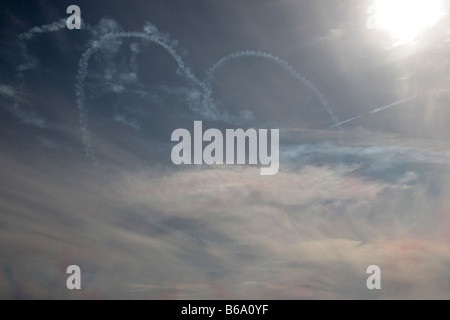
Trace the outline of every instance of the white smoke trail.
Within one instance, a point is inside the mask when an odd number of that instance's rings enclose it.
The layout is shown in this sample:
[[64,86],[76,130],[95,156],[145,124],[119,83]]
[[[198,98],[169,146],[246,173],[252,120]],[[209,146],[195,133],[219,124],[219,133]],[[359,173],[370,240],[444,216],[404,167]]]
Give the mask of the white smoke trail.
[[389,104],[385,106],[381,107],[375,109],[370,112],[372,114],[377,113],[381,111],[385,110],[398,105],[408,102],[417,98],[416,94],[415,96],[410,97],[393,103]]
[[123,32],[109,33],[103,36],[98,40],[93,42],[91,46],[82,54],[79,64],[76,86],[75,87],[77,99],[77,105],[80,115],[80,124],[83,144],[85,148],[86,156],[92,160],[95,166],[99,166],[99,162],[96,158],[91,141],[91,136],[88,125],[87,111],[85,106],[86,98],[84,83],[88,72],[89,62],[92,55],[102,49],[103,44],[111,40],[121,38],[139,38],[157,44],[165,49],[176,62],[178,66],[177,70],[177,74],[191,81],[196,85],[203,89],[205,93],[204,98],[202,102],[203,106],[204,115],[211,118],[217,117],[217,111],[212,109],[216,107],[209,101],[211,94],[208,94],[209,88],[193,74],[189,68],[185,64],[183,60],[177,53],[174,48],[174,43],[170,43],[167,36],[160,34],[153,25],[147,25],[144,29],[145,32]]
[[64,18],[58,21],[51,24],[49,24],[41,26],[36,26],[32,28],[26,32],[21,34],[18,36],[19,40],[23,41],[24,40],[30,40],[36,34],[44,33],[53,32],[60,30],[66,27],[66,19]]
[[[413,100],[417,98],[417,95],[411,97],[397,101],[392,103],[375,109],[371,111],[370,110],[370,114],[374,114],[388,109]],[[362,115],[358,115],[358,116],[336,123],[329,127],[329,129],[342,126],[343,125],[358,119],[362,118]]]
[[361,118],[360,114],[359,116],[354,117],[340,122],[333,125],[329,127],[329,129],[337,127],[347,123],[351,122],[360,118]]
[[138,43],[133,43],[131,44],[130,45],[130,49],[131,53],[130,60],[130,68],[132,72],[137,73],[138,71],[137,57],[138,55],[141,51]]
[[312,91],[317,97],[325,110],[329,115],[332,119],[333,122],[339,122],[339,119],[335,115],[333,111],[329,106],[324,94],[309,80],[306,78],[297,70],[286,61],[279,57],[265,52],[250,50],[240,51],[228,55],[216,62],[206,73],[206,77],[205,82],[210,83],[213,78],[214,73],[220,68],[224,66],[227,63],[235,59],[246,57],[251,57],[262,58],[270,60],[286,70],[295,78]]

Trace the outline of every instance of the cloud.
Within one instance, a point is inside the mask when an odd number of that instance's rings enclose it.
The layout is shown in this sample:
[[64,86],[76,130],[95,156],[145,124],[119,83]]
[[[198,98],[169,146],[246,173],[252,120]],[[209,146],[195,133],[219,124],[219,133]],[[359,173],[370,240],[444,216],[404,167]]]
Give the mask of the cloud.
[[16,97],[16,91],[13,87],[5,85],[0,85],[0,94],[9,97]]
[[431,150],[409,146],[387,145],[371,146],[358,145],[352,146],[344,146],[328,143],[320,143],[316,144],[305,144],[294,146],[285,146],[280,153],[285,161],[293,162],[298,164],[313,163],[316,161],[331,163],[335,165],[344,164],[354,164],[360,167],[365,167],[366,172],[378,172],[406,164],[418,164],[445,165],[450,163],[450,153],[429,149]]
[[23,108],[24,105],[31,105],[23,96],[22,97],[14,87],[8,85],[4,85],[0,84],[0,95],[3,99],[0,102],[5,109],[14,117],[24,124],[41,128],[45,128],[45,121],[40,117],[33,111],[28,109]]
[[114,120],[119,123],[123,124],[130,127],[131,128],[136,131],[138,131],[140,128],[139,124],[136,119],[128,119],[123,116],[119,114],[115,114],[114,116]]
[[[33,163],[33,167],[10,157],[5,152],[0,159],[0,175],[9,183],[0,189],[3,214],[0,223],[1,256],[6,258],[0,264],[1,270],[12,270],[0,274],[0,296],[53,297],[74,298],[73,294],[60,285],[66,280],[65,267],[71,264],[79,264],[83,273],[83,297],[122,298],[173,298],[177,299],[210,298],[228,299],[373,298],[411,298],[444,297],[448,294],[448,283],[441,275],[450,261],[450,253],[444,244],[448,236],[449,217],[446,182],[447,171],[432,170],[432,176],[427,180],[410,168],[393,181],[376,178],[362,170],[355,174],[357,163],[344,165],[339,171],[332,165],[317,166],[312,163],[299,167],[286,163],[277,176],[260,177],[258,167],[232,166],[177,168],[157,163],[137,167],[131,164],[107,165],[113,174],[108,182],[87,162],[75,157],[48,155]],[[415,157],[418,151],[392,149],[349,148],[345,151],[374,161],[383,155],[393,152],[396,163]],[[366,267],[377,263],[382,269],[382,293],[372,293],[365,288]],[[326,150],[326,146],[318,146],[316,152]],[[441,186],[440,193],[433,189],[435,185]],[[428,154],[421,159],[431,159]]]

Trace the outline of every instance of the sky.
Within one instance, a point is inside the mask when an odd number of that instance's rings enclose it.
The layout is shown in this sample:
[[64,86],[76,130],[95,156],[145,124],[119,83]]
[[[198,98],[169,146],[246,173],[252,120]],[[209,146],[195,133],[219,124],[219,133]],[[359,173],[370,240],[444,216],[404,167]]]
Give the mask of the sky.
[[[442,1],[364,0],[256,0],[104,1],[0,1],[0,261],[0,299],[450,299],[450,111],[449,5]],[[171,161],[172,132],[181,127],[193,132],[194,121],[203,121],[203,129],[280,129],[280,167],[277,175],[261,176],[259,165],[176,165]],[[81,30],[66,28],[67,6],[75,4],[81,8]],[[81,267],[81,290],[68,290],[66,269],[72,264]],[[366,285],[368,265],[381,268],[381,290],[369,290]]]

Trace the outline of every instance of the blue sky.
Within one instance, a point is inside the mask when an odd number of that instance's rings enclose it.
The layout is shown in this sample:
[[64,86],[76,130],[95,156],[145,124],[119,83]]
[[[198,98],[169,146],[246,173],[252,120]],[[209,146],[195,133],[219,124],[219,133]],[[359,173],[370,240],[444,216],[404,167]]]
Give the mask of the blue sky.
[[[447,7],[442,5],[439,20],[401,44],[392,29],[371,30],[367,25],[373,1],[246,0],[242,1],[132,1],[38,1],[30,2],[1,1],[0,10],[0,194],[0,298],[134,298],[157,299],[379,299],[449,298],[450,228],[448,92],[449,41]],[[171,162],[171,134],[177,127],[192,130],[194,121],[203,121],[204,128],[280,128],[280,170],[275,176],[260,176],[258,166],[208,165],[176,166]],[[66,267],[73,264],[81,266],[83,291],[66,290]],[[376,264],[382,268],[382,290],[372,292],[366,288],[366,267]],[[83,22],[81,31],[65,28],[66,9],[71,4],[80,5]]]

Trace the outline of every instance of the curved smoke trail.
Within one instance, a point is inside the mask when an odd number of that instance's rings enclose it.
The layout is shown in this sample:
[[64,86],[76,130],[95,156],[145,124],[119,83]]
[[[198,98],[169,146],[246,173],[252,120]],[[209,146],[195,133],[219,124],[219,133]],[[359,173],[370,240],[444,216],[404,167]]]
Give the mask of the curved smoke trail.
[[85,107],[86,97],[84,84],[88,71],[89,61],[92,55],[102,49],[102,44],[107,41],[120,38],[140,38],[157,44],[165,49],[176,62],[178,66],[177,74],[184,77],[203,89],[204,92],[202,104],[204,115],[212,118],[217,117],[217,112],[214,105],[210,99],[211,95],[210,90],[206,84],[198,79],[185,64],[183,60],[177,53],[173,47],[164,36],[158,34],[155,28],[144,28],[145,32],[125,32],[109,33],[103,36],[98,40],[93,42],[91,46],[83,53],[79,63],[76,87],[77,104],[80,114],[80,122],[83,144],[84,144],[86,156],[92,160],[95,166],[99,166],[99,162],[96,158],[92,145],[90,132],[88,127],[87,116],[87,111]]
[[245,57],[253,57],[262,58],[270,60],[286,70],[295,78],[312,91],[317,97],[320,101],[325,110],[336,124],[339,120],[332,110],[329,106],[324,94],[309,80],[306,78],[297,70],[286,61],[279,57],[266,52],[250,50],[245,50],[232,53],[224,57],[215,63],[206,73],[205,82],[209,84],[213,78],[214,73],[220,68],[229,62],[233,60]]

